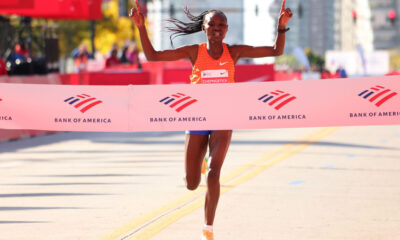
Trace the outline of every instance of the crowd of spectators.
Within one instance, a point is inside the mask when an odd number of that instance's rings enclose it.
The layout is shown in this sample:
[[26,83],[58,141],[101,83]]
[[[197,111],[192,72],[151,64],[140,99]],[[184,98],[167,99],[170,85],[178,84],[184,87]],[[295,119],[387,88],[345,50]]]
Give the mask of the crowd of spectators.
[[[142,68],[141,63],[139,56],[139,51],[137,45],[134,43],[129,43],[124,46],[119,51],[117,44],[113,45],[109,53],[105,57],[104,66],[106,69],[116,67],[123,65],[136,65],[137,68],[140,69]],[[83,43],[77,49],[73,50],[72,55],[74,62],[75,72],[84,72],[88,71],[88,63],[89,59],[93,59],[95,57],[87,50],[87,45]]]
[[105,67],[108,68],[116,66],[123,64],[137,65],[138,69],[141,69],[141,63],[139,57],[139,51],[136,44],[134,43],[129,43],[131,44],[126,44],[122,49],[120,52],[115,44],[111,51],[111,53],[109,57],[107,57]]

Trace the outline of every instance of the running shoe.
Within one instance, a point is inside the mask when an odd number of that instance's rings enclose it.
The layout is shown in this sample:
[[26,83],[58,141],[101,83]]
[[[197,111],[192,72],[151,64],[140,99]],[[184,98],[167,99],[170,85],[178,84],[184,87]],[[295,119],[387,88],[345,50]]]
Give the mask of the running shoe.
[[203,229],[202,237],[201,240],[214,240],[214,237],[213,232],[209,232],[209,231]]
[[205,157],[202,163],[201,173],[204,174],[206,174],[208,170],[208,159],[209,158]]

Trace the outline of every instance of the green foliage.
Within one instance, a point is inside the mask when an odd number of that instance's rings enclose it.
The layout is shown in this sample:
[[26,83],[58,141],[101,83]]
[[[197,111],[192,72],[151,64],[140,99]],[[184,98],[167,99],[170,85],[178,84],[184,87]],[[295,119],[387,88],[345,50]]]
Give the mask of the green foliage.
[[[95,21],[95,41],[96,51],[99,51],[104,54],[110,50],[113,44],[117,44],[119,48],[127,41],[134,39],[134,30],[132,22],[129,18],[118,16],[118,0],[112,0],[107,2],[103,3],[103,19]],[[57,30],[60,42],[61,57],[62,56],[68,57],[72,51],[82,43],[86,43],[90,52],[92,52],[91,45],[91,21],[73,21],[69,20],[67,21],[57,21],[58,30]],[[128,7],[132,7],[130,3]]]
[[277,57],[275,61],[275,64],[280,65],[285,65],[289,67],[291,69],[297,69],[301,68],[301,64],[300,63],[294,55],[283,55],[278,57]]
[[395,70],[400,70],[400,51],[396,49],[395,50],[391,50],[390,53],[390,69],[392,70],[397,69]]
[[40,19],[34,19],[30,21],[26,21],[26,18],[14,16],[8,16],[6,19],[10,22],[5,22],[0,24],[0,52],[6,51],[8,48],[13,49],[16,44],[28,43],[28,39],[30,39],[31,49],[30,49],[34,56],[38,57],[42,56],[45,48],[43,39],[45,30],[45,24],[44,20]]
[[57,21],[57,31],[59,39],[59,43],[61,55],[67,57],[71,54],[72,50],[79,46],[84,39],[90,39],[90,21]]
[[[2,50],[0,54],[4,52],[8,47],[12,47],[22,39],[32,38],[32,51],[35,56],[43,56],[45,47],[44,40],[46,36],[58,37],[59,41],[60,57],[70,57],[73,50],[83,43],[87,45],[90,52],[92,52],[91,45],[91,21],[79,20],[58,20],[32,19],[31,28],[22,21],[23,17],[13,16],[6,16],[12,20],[10,26],[4,24],[0,24],[0,46]],[[102,7],[103,19],[95,21],[95,42],[96,50],[104,54],[108,52],[115,43],[120,48],[128,41],[138,39],[139,35],[130,18],[118,16],[118,0],[103,1]],[[133,0],[126,0],[128,4],[128,9],[132,8]],[[138,0],[143,3],[152,1],[149,0]]]
[[306,54],[310,63],[311,68],[316,68],[320,70],[321,71],[323,70],[325,65],[325,61],[324,57],[323,57],[318,54],[314,52],[310,49],[306,49]]
[[[293,55],[284,55],[276,58],[275,64],[280,65],[285,65],[289,67],[291,69],[302,69],[303,67],[296,57],[296,56],[292,54]],[[317,70],[321,71],[324,67],[325,63],[325,59],[321,56],[318,54],[313,52],[309,49],[306,49],[305,52],[310,63],[311,69]]]

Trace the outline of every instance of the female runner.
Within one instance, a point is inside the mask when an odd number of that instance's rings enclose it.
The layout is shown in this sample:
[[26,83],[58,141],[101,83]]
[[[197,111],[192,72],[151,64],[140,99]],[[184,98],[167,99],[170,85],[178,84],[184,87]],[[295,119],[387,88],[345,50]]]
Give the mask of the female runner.
[[[212,10],[204,12],[198,16],[194,16],[185,7],[185,12],[190,22],[186,23],[173,18],[169,21],[176,26],[168,29],[172,31],[171,40],[173,36],[186,35],[202,31],[206,34],[207,42],[197,45],[190,45],[170,50],[156,51],[150,42],[144,22],[144,17],[136,0],[137,9],[133,8],[131,14],[134,24],[138,27],[144,52],[148,61],[173,61],[186,58],[191,61],[193,68],[190,78],[192,84],[223,83],[234,83],[234,77],[235,65],[240,58],[255,58],[275,56],[280,56],[284,52],[286,26],[292,16],[291,9],[285,9],[286,0],[283,0],[278,25],[276,42],[274,46],[255,47],[244,45],[227,45],[223,41],[228,30],[227,18],[223,12],[218,10]],[[217,130],[215,131],[190,131],[186,132],[185,153],[186,186],[190,190],[194,190],[200,185],[202,164],[209,145],[208,169],[206,177],[207,181],[207,190],[205,200],[205,222],[202,233],[202,240],[213,240],[213,226],[216,209],[220,194],[220,171],[231,141],[232,130]]]

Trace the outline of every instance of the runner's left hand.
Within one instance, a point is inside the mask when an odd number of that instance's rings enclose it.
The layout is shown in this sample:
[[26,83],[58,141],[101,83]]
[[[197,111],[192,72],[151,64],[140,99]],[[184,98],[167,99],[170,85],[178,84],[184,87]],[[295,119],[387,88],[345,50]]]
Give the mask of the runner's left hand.
[[281,12],[280,10],[279,25],[279,29],[285,29],[286,27],[286,26],[293,15],[292,10],[291,12],[290,8],[285,9],[286,0],[283,0],[282,5]]

